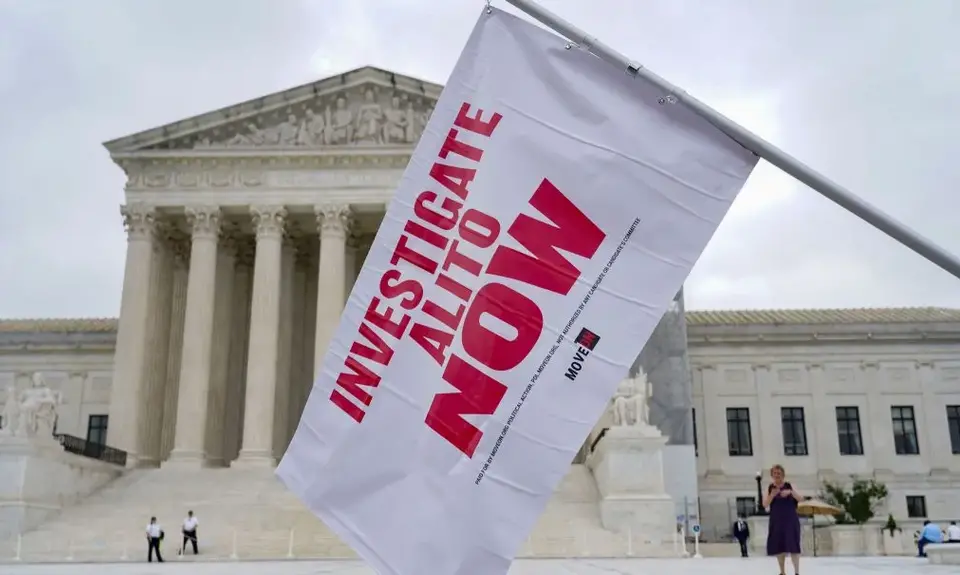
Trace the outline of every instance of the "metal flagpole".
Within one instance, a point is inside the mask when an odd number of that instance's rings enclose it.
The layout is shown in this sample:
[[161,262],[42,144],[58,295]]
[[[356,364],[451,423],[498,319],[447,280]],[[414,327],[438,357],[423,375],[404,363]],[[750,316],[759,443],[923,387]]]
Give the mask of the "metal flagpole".
[[757,155],[821,194],[951,274],[960,280],[960,260],[936,244],[788,154],[727,118],[679,88],[593,37],[531,0],[505,0],[509,3],[589,52],[610,63],[624,68],[626,73],[645,79],[664,91],[664,98],[661,102],[682,103],[730,137]]

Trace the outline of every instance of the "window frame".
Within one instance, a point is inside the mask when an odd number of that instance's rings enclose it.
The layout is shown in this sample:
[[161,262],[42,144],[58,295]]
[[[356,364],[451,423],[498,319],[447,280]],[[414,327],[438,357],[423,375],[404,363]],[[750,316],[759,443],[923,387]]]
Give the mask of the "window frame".
[[956,455],[960,455],[960,405],[946,405],[946,412],[948,428],[948,432],[950,437],[951,449],[952,454]]
[[[87,443],[93,445],[106,446],[107,434],[109,427],[109,415],[105,414],[88,414],[87,429],[85,439]],[[102,435],[101,441],[94,441],[93,436],[95,431],[97,435]],[[102,424],[95,425],[95,422]]]
[[864,450],[862,429],[859,406],[853,405],[839,405],[835,407],[835,415],[837,427],[838,451],[841,456],[864,456]]
[[[928,511],[925,495],[906,495],[905,499],[906,503],[907,517],[911,519],[924,519],[928,518]],[[914,510],[915,505],[919,507],[919,512],[923,514],[915,514]]]
[[[752,427],[749,407],[726,407],[726,418],[728,441],[728,455],[732,457],[750,457],[754,455],[752,436]],[[734,444],[734,440],[731,430],[732,424],[736,426],[737,447]],[[745,438],[746,446],[743,446],[743,444]]]
[[[916,421],[916,413],[914,407],[909,405],[891,405],[891,417],[892,431],[894,439],[894,448],[897,455],[913,456],[920,455],[920,450],[918,433]],[[899,433],[898,426],[900,427]]]
[[[781,406],[781,425],[783,449],[785,456],[808,456],[809,452],[808,437],[805,422],[805,409],[801,406]],[[794,437],[792,441],[788,443],[788,428],[791,435],[797,435],[800,437]]]

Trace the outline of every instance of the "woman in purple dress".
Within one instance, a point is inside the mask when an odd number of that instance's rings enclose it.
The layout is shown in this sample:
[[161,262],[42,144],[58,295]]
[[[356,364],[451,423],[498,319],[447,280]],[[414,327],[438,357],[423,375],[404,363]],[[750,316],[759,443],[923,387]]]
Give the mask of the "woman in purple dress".
[[785,478],[785,469],[779,464],[772,467],[770,471],[772,479],[762,505],[769,510],[769,527],[766,547],[768,556],[776,556],[781,575],[785,575],[785,564],[786,556],[790,554],[795,574],[799,575],[799,565],[801,550],[801,534],[799,518],[797,510],[802,497]]

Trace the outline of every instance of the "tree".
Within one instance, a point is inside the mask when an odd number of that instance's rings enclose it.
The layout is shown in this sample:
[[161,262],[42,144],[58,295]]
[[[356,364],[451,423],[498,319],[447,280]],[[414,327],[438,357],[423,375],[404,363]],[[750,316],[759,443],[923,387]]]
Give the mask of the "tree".
[[837,518],[837,523],[862,525],[874,517],[877,506],[887,497],[888,493],[886,486],[873,480],[854,479],[849,489],[837,484],[824,482],[823,487],[825,493],[823,497],[825,501],[844,510],[844,515]]

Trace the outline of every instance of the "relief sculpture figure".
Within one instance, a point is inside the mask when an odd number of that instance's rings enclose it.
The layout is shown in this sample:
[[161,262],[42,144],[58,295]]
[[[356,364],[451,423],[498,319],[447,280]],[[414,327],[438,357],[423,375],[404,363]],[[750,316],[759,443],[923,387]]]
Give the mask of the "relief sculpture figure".
[[356,138],[356,143],[362,143],[366,144],[379,143],[381,134],[380,125],[384,118],[384,111],[380,104],[376,102],[374,92],[369,89],[364,92],[364,103],[359,107],[357,115]]
[[290,114],[287,120],[280,123],[277,127],[277,132],[278,144],[282,146],[293,146],[297,145],[298,141],[299,126],[295,115]]
[[336,101],[335,108],[332,112],[327,107],[327,116],[326,123],[328,127],[327,131],[326,144],[331,145],[343,145],[351,143],[353,139],[353,116],[351,111],[347,108],[345,99],[339,97]]
[[384,121],[383,134],[382,138],[384,143],[394,143],[413,142],[413,110],[412,105],[405,110],[401,109],[401,104],[399,96],[393,96],[391,107],[384,112]]
[[297,139],[297,144],[301,146],[318,146],[323,145],[326,128],[325,122],[323,117],[314,113],[313,109],[307,108],[305,112],[305,116],[299,128]]

